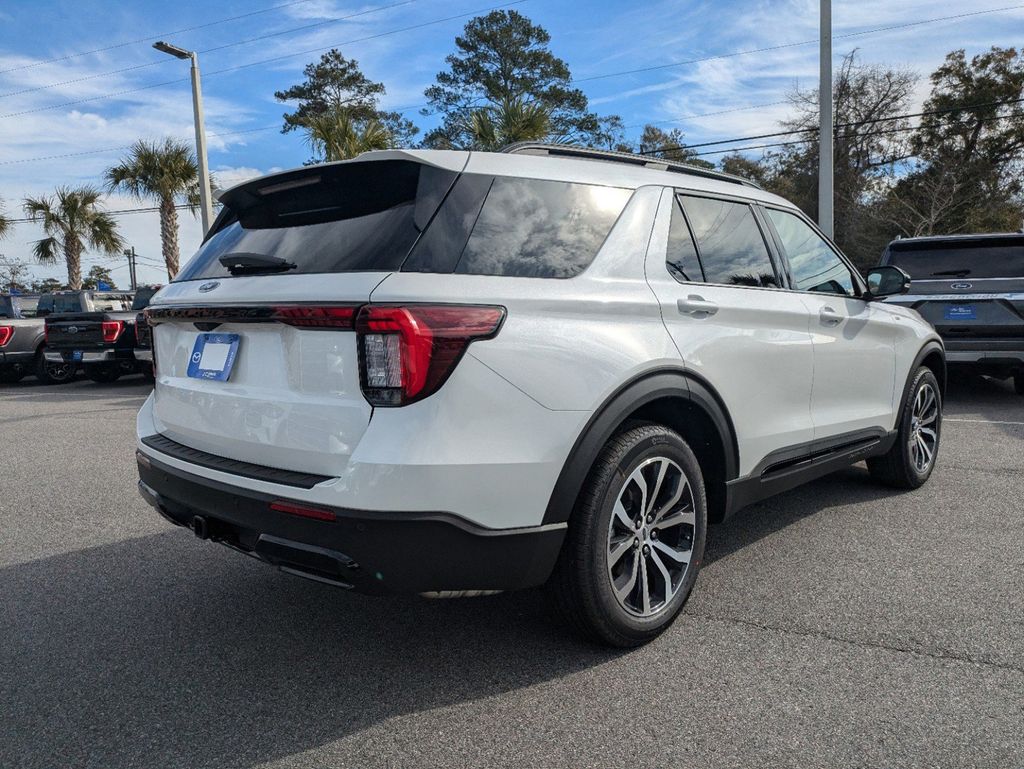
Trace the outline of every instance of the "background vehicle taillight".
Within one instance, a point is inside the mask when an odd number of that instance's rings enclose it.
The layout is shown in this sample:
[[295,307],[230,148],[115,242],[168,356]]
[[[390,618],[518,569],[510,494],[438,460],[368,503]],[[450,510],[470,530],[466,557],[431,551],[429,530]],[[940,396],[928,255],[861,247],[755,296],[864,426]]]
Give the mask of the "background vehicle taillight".
[[102,321],[102,335],[104,343],[112,343],[116,341],[124,330],[124,321]]
[[354,324],[358,333],[363,393],[368,401],[375,406],[401,406],[425,398],[437,390],[450,374],[471,342],[492,337],[497,333],[505,316],[505,308],[494,306],[434,306],[418,305],[398,306],[369,305],[361,308]]
[[6,326],[0,325],[0,347],[6,346],[13,336],[14,332],[14,328],[11,326]]

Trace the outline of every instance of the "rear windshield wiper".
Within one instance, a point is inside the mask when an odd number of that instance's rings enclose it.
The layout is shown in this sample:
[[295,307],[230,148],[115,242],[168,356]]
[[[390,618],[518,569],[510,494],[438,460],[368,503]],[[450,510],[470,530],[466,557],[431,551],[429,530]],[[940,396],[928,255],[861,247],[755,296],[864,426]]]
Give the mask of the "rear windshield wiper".
[[964,277],[972,272],[970,269],[960,269],[956,270],[946,270],[932,273],[932,276],[943,276]]
[[222,256],[217,260],[233,275],[239,275],[275,272],[283,272],[297,268],[296,264],[277,256],[248,252],[234,252]]

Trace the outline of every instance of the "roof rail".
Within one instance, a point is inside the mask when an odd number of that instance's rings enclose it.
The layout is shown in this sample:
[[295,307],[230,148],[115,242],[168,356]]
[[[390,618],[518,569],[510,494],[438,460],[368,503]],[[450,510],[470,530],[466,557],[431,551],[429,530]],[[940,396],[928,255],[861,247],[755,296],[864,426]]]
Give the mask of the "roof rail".
[[526,154],[556,156],[625,163],[657,170],[669,171],[762,189],[760,185],[742,177],[677,161],[623,152],[580,147],[573,145],[526,141],[522,141],[505,146],[500,152],[511,154]]

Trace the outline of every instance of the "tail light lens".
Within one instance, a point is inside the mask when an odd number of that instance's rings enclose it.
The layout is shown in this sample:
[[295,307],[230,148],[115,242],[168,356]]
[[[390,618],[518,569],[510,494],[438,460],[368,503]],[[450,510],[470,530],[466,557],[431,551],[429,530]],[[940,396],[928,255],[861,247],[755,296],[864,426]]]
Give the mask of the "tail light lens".
[[0,347],[6,346],[13,336],[14,332],[14,326],[6,326],[0,325]]
[[102,335],[104,343],[112,343],[116,341],[124,330],[124,321],[102,321]]
[[271,319],[293,326],[305,328],[331,328],[347,330],[352,330],[359,305],[314,306],[310,305],[297,305],[295,306],[278,306],[273,308]]
[[451,373],[471,342],[495,336],[505,316],[505,308],[494,306],[436,306],[416,305],[402,306],[368,305],[360,309],[354,323],[358,333],[363,393],[368,401],[375,406],[402,406],[427,397],[438,389]]

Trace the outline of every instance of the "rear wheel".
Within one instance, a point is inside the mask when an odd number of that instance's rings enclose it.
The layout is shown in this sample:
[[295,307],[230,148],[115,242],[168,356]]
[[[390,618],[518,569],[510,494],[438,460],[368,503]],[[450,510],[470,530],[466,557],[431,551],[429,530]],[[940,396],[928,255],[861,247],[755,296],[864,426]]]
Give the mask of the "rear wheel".
[[86,368],[86,376],[91,380],[98,383],[111,383],[117,381],[120,377],[122,373],[120,367],[116,364],[110,365],[90,366]]
[[942,407],[940,388],[934,373],[926,367],[921,367],[915,372],[907,401],[899,420],[897,440],[887,454],[869,459],[867,465],[873,478],[896,488],[911,489],[919,488],[926,482],[934,468],[937,457],[941,433]]
[[74,377],[76,368],[75,364],[64,361],[56,362],[49,362],[45,359],[42,349],[36,354],[35,369],[35,374],[37,379],[41,382],[48,384],[63,384],[71,381]]
[[649,641],[668,627],[682,608],[695,582],[705,543],[707,514],[703,477],[697,459],[684,440],[676,432],[659,425],[641,425],[621,432],[606,445],[590,472],[573,513],[565,544],[549,586],[558,610],[579,633],[597,642],[620,647],[636,646]]

